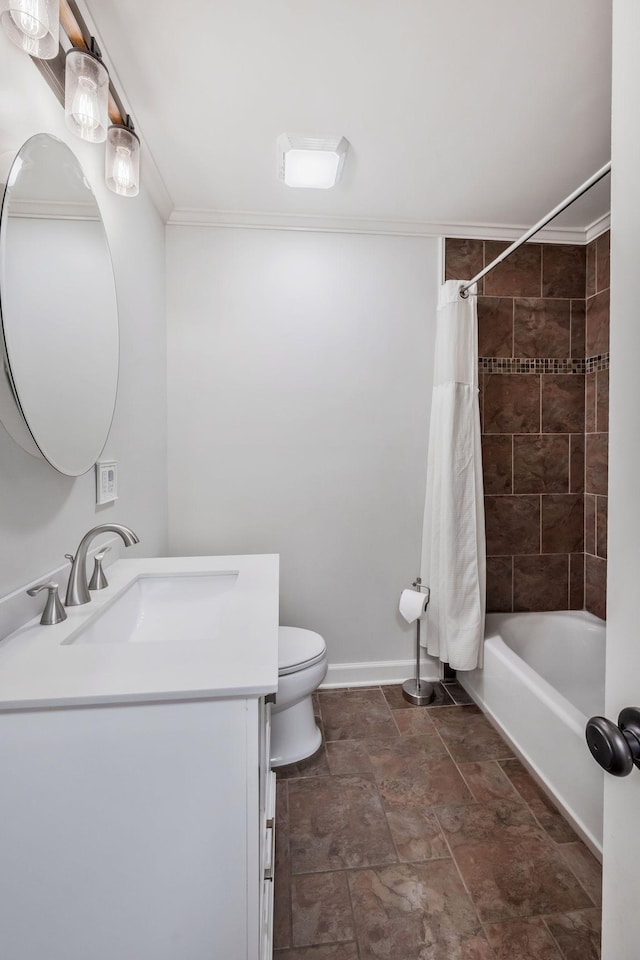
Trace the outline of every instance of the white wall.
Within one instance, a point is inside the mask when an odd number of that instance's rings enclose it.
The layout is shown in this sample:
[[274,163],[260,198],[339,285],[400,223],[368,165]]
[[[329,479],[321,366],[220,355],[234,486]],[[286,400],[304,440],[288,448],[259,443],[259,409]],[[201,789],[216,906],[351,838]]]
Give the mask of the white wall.
[[[171,554],[281,553],[281,622],[318,630],[326,637],[331,663],[411,659],[415,633],[396,613],[399,594],[419,570],[439,253],[438,240],[173,226],[167,230],[167,287],[169,418],[169,541]],[[360,679],[376,679],[376,674],[363,672]]]
[[[0,426],[0,597],[41,576],[63,563],[63,553],[74,552],[83,533],[97,522],[116,521],[130,524],[142,540],[128,555],[153,555],[166,550],[166,348],[164,310],[164,224],[145,192],[133,200],[116,197],[103,187],[104,146],[85,144],[66,131],[63,110],[30,60],[0,32],[0,152],[16,152],[29,136],[44,131],[66,141],[79,158],[95,192],[104,219],[114,264],[120,321],[120,375],[116,414],[103,456],[119,460],[120,499],[116,504],[96,508],[94,471],[74,480],[56,473],[48,464],[25,453]],[[74,290],[72,267],[68,279],[70,298]],[[31,602],[39,610],[40,599]]]
[[[640,10],[637,0],[613,0],[612,184],[611,199],[611,349],[607,618],[606,715],[616,723],[621,708],[640,705],[640,644],[638,634],[638,577],[640,569],[640,502],[638,496],[638,478],[640,471],[640,447],[638,441],[638,412],[640,408],[640,379],[638,375],[640,340],[638,269],[638,239],[640,232],[640,182],[637,171],[640,154],[640,114],[638,110]],[[636,771],[624,779],[605,776],[603,919],[602,960],[635,960],[640,954],[640,928],[636,920],[640,891],[640,833],[633,826],[640,804],[640,774]]]

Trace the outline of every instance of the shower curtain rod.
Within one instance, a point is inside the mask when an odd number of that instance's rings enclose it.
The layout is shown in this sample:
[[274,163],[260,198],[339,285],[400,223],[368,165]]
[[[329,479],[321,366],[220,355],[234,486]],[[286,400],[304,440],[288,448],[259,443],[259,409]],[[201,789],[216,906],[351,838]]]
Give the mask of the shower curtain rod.
[[609,173],[611,169],[611,161],[609,161],[579,187],[506,249],[487,266],[463,286],[460,291],[460,296],[465,300],[469,295],[468,290],[477,282],[507,258],[517,249],[526,242],[552,220]]

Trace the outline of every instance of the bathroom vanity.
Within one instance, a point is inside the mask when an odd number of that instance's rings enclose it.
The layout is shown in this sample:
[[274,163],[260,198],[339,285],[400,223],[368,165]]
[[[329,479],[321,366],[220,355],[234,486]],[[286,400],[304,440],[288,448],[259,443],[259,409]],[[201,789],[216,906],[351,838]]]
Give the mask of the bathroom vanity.
[[119,561],[109,569],[110,587],[92,595],[92,603],[69,609],[66,622],[43,628],[36,619],[0,643],[0,955],[7,960],[265,960],[271,956],[275,803],[275,775],[269,771],[270,696],[277,690],[278,560],[274,555]]

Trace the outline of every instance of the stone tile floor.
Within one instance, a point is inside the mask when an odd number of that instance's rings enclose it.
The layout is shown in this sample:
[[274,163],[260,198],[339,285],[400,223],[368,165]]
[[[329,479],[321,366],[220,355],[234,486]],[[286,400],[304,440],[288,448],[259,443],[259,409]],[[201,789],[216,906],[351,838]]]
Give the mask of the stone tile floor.
[[457,682],[438,686],[434,706],[415,708],[402,699],[400,686],[320,691],[315,697],[316,712],[325,740],[314,758],[278,771],[274,940],[275,960],[597,960],[600,955],[600,866]]

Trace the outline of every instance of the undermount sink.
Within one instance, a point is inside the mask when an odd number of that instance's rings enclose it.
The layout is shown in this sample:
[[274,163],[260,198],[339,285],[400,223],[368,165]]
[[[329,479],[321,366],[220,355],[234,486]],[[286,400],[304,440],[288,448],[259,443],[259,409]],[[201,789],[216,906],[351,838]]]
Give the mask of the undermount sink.
[[203,574],[140,575],[98,615],[77,632],[66,639],[64,644],[115,644],[193,641],[211,641],[219,638],[226,612],[229,608],[238,577],[238,570]]

